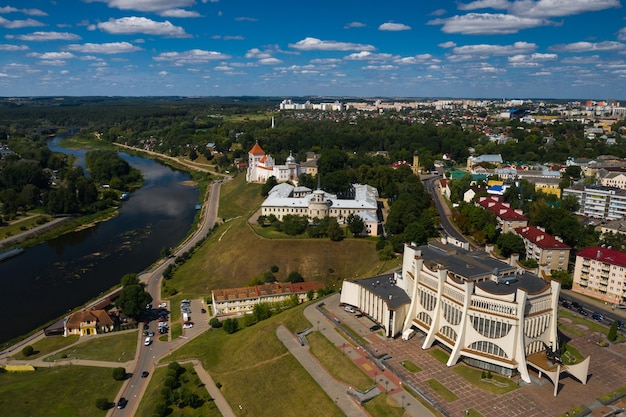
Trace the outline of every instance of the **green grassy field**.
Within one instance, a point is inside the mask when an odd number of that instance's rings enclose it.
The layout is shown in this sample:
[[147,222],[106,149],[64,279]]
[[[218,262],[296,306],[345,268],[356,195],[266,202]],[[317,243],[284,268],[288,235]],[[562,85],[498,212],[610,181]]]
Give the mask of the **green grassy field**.
[[50,221],[53,217],[40,213],[29,213],[26,215],[11,221],[10,224],[0,226],[0,239],[4,239],[13,236],[17,235],[41,225],[42,223]]
[[35,359],[36,358],[47,355],[57,350],[61,349],[78,341],[80,336],[76,335],[69,335],[68,337],[58,336],[46,337],[31,345],[34,349],[34,353],[28,357],[24,356],[21,351],[18,352],[10,358],[17,360]]
[[[187,407],[180,408],[175,405],[170,407],[171,413],[167,415],[174,417],[221,417],[222,415],[200,380],[191,364],[181,364],[185,370],[184,374],[180,376],[181,386],[178,388],[194,393],[204,400],[203,405],[197,408]],[[163,367],[155,370],[137,411],[134,417],[152,417],[155,406],[159,400],[161,390],[164,386],[163,382],[167,372],[167,368]]]
[[304,318],[300,307],[283,312],[269,319],[231,335],[220,329],[210,330],[197,337],[166,358],[166,362],[197,358],[202,362],[203,366],[212,376],[216,383],[222,384],[222,392],[231,405],[240,405],[252,416],[341,416],[341,412],[334,403],[288,351],[276,336],[276,328],[282,323],[292,331],[301,331],[311,326]]
[[77,358],[81,359],[120,362],[125,362],[134,358],[137,346],[138,335],[136,329],[135,331],[113,334],[107,336],[95,338],[76,345],[45,358],[44,361],[52,361],[64,359],[73,359]]
[[365,239],[346,239],[340,242],[333,242],[327,239],[268,239],[257,235],[247,221],[262,201],[259,184],[246,184],[244,176],[240,176],[223,186],[220,195],[220,209],[219,216],[227,221],[215,229],[202,246],[197,249],[193,257],[175,270],[174,277],[165,284],[169,288],[174,287],[181,297],[209,296],[212,289],[244,286],[254,278],[270,270],[272,265],[278,266],[279,270],[275,275],[279,281],[284,280],[290,272],[296,271],[301,273],[307,281],[321,282],[339,288],[344,278],[364,277],[376,275],[398,265],[398,261],[385,262],[379,261],[375,248],[375,243]]
[[113,380],[111,368],[103,368],[79,366],[62,366],[64,367],[38,368],[35,372],[13,373],[0,373],[0,415],[13,417],[42,416],[69,417],[82,417],[105,416],[107,412],[98,409],[95,404],[97,398],[105,398],[112,403],[116,400],[117,393],[121,387],[122,382]]
[[[359,390],[364,391],[372,387],[374,384],[373,380],[366,374],[347,356],[327,339],[318,332],[312,332],[307,337],[310,347],[310,352],[316,357],[323,367],[329,371],[337,380],[342,381],[354,387]],[[348,348],[353,349],[352,345]]]

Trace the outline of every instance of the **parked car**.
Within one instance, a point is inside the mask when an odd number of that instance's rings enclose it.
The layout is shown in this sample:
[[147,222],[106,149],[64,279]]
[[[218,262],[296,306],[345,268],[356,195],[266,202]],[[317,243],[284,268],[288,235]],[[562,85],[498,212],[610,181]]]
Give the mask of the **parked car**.
[[574,302],[571,303],[573,308],[576,309],[581,309],[582,307],[579,303],[574,301]]
[[206,314],[207,310],[204,308],[202,308],[201,311],[202,314]]
[[161,308],[167,308],[167,303],[163,302],[159,304],[158,307]]
[[603,316],[601,313],[595,312],[592,315],[592,319],[596,320],[597,321],[602,321],[604,317]]
[[149,336],[145,338],[144,343],[145,346],[149,346],[152,342],[152,338]]
[[622,330],[624,326],[624,324],[621,320],[617,320],[617,326],[618,330]]
[[347,307],[344,307],[344,311],[351,313],[354,313],[355,311],[354,309],[349,306],[345,306]]
[[194,323],[192,322],[185,322],[183,325],[183,329],[189,329],[193,327]]
[[584,316],[589,316],[589,313],[585,310],[583,308],[579,308],[578,311],[578,313]]
[[142,378],[144,378],[148,377],[149,373],[148,371],[143,371],[141,375]]
[[376,331],[382,328],[383,327],[377,324],[372,326],[371,326],[369,330],[372,331]]
[[340,324],[338,323],[341,323],[340,319],[336,317],[334,317],[333,319],[336,323]]
[[126,398],[125,397],[121,397],[118,402],[117,404],[117,408],[120,409],[124,409],[128,402]]
[[154,332],[153,331],[149,331],[147,336],[152,337],[154,336]]

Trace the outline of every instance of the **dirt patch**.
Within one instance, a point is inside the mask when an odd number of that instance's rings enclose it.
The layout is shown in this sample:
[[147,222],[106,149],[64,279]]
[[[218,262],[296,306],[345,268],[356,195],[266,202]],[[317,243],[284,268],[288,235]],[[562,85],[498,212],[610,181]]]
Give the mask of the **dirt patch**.
[[181,182],[182,185],[192,187],[197,186],[198,184],[197,182],[189,180],[188,180]]

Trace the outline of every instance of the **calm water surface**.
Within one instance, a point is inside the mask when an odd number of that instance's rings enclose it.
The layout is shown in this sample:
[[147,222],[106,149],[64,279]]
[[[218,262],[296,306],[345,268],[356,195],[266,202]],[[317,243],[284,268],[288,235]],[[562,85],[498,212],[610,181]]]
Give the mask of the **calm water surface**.
[[[0,263],[0,312],[3,318],[0,325],[0,342],[10,340],[65,314],[68,310],[81,305],[118,283],[124,274],[132,272],[138,273],[147,268],[159,258],[162,249],[175,246],[185,237],[193,222],[196,213],[195,206],[199,198],[198,188],[181,184],[191,177],[186,173],[177,171],[152,160],[120,153],[123,158],[144,174],[145,182],[142,188],[131,193],[130,198],[122,203],[117,217],[87,229],[69,234],[28,249],[21,255]],[[54,151],[69,153],[82,157],[84,151],[60,149],[54,140],[49,147]]]

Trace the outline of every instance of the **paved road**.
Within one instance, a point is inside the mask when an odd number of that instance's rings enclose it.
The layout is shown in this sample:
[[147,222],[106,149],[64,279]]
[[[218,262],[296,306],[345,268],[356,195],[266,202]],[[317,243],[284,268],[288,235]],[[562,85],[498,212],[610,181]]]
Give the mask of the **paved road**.
[[424,179],[423,182],[426,189],[433,199],[438,215],[439,215],[440,225],[445,235],[461,242],[469,242],[450,220],[451,213],[449,208],[444,201],[437,183],[441,178],[440,176],[435,176]]

